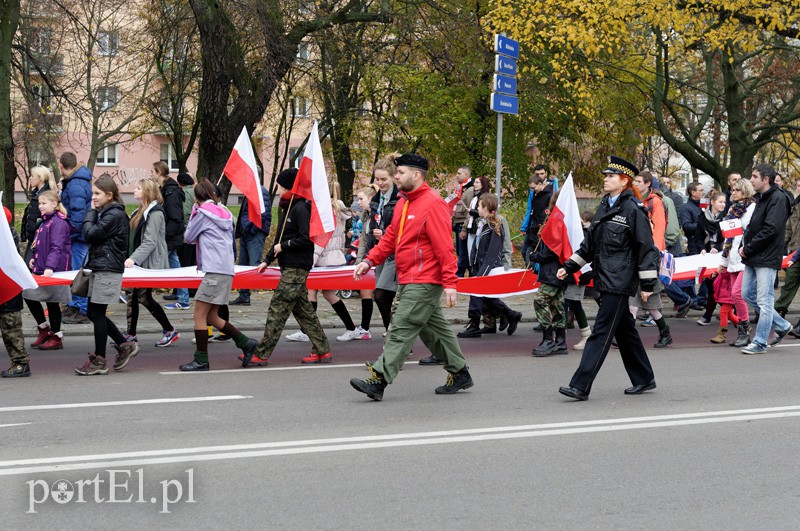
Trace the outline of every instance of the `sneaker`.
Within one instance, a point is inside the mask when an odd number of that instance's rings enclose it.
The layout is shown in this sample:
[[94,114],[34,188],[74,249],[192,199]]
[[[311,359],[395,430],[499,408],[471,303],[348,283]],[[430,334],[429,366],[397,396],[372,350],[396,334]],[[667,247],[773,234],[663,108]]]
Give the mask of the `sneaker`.
[[154,345],[157,347],[168,347],[175,343],[180,337],[180,334],[175,330],[170,331],[164,331],[163,334],[164,334],[161,340]]
[[641,328],[642,327],[652,327],[657,326],[655,320],[650,316],[645,320],[640,323]]
[[301,363],[306,364],[331,363],[332,359],[332,355],[329,351],[328,353],[320,355],[313,353],[306,357],[302,358]]
[[473,382],[466,366],[456,373],[448,373],[447,379],[445,385],[435,388],[435,394],[454,394],[458,391],[467,389],[473,386]]
[[268,366],[268,359],[263,359],[258,356],[254,354],[251,356],[249,361],[245,366],[245,354],[241,354],[237,357],[242,363],[242,367],[255,366]]
[[[122,334],[123,338],[123,342],[131,342],[138,343],[138,339],[136,335]],[[109,341],[109,346],[116,347],[116,344],[113,340],[113,339]]]
[[782,341],[787,334],[793,330],[793,328],[790,324],[789,328],[784,331],[776,331],[773,340],[769,344],[770,347],[777,345]]
[[684,318],[688,313],[692,306],[692,302],[690,298],[686,303],[682,305],[678,308],[676,317],[680,318]]
[[89,354],[89,358],[83,366],[75,369],[76,374],[81,375],[104,375],[108,374],[107,364],[105,358],[91,354]]
[[133,342],[125,342],[117,346],[118,355],[113,366],[114,370],[118,371],[122,369],[127,365],[131,358],[136,356],[138,354],[139,350],[138,344]]
[[189,310],[190,308],[190,304],[182,304],[179,302],[175,302],[175,303],[164,305],[164,308],[170,310]]
[[14,363],[7,370],[0,372],[0,377],[5,378],[30,377],[31,372],[28,364]]
[[301,330],[292,334],[286,335],[286,339],[290,341],[301,342],[310,342],[310,338],[305,334]]
[[351,331],[349,330],[343,334],[337,337],[337,341],[341,341],[362,340],[371,340],[371,334],[369,330],[366,330],[359,326],[357,328]]
[[224,342],[232,340],[232,337],[228,335],[220,333],[216,336],[213,336],[209,338],[210,343],[211,342]]
[[768,351],[766,346],[762,346],[752,341],[748,346],[741,350],[741,353],[749,355],[764,354]]
[[62,318],[62,323],[67,324],[86,324],[90,323],[90,322],[87,316],[79,311],[75,311],[73,314],[65,318]]
[[368,397],[376,401],[381,401],[386,387],[388,385],[383,377],[383,375],[375,371],[372,366],[367,366],[371,376],[365,379],[351,379],[350,382],[352,387],[358,391],[367,394]]
[[704,316],[701,316],[696,322],[698,325],[703,326],[707,326],[711,325],[711,319]]

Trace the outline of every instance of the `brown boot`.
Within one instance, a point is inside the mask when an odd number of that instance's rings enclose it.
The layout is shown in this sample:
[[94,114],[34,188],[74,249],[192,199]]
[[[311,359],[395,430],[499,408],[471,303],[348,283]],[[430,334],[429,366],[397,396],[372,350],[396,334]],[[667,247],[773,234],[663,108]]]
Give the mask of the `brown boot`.
[[722,344],[726,342],[726,334],[728,329],[726,328],[719,328],[717,335],[710,339],[710,342],[717,344]]

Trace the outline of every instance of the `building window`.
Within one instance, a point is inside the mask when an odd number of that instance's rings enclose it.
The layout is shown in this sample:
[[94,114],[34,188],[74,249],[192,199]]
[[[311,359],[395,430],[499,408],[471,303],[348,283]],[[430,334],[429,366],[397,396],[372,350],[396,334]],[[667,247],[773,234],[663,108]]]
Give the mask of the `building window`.
[[299,45],[298,49],[297,58],[297,62],[302,64],[310,60],[310,47],[308,43],[304,42]]
[[97,103],[101,111],[107,111],[113,108],[117,104],[119,97],[118,89],[116,87],[108,86],[106,87],[100,87],[97,92]]
[[99,55],[104,56],[115,56],[118,54],[119,44],[119,34],[115,31],[99,31],[97,42],[98,43]]
[[160,160],[166,163],[170,169],[170,171],[179,171],[179,164],[175,155],[174,149],[172,143],[162,143],[160,146]]
[[114,166],[118,165],[118,144],[114,143],[104,143],[100,150],[98,151],[96,164],[99,166]]
[[296,96],[293,101],[293,109],[295,117],[307,117],[309,113],[309,102],[307,97],[303,96]]
[[51,93],[49,87],[46,85],[32,85],[31,90],[33,97],[33,104],[45,112],[49,112],[51,104]]
[[298,155],[298,147],[293,147],[289,149],[289,161],[290,167],[295,168],[299,168],[302,160],[302,154]]

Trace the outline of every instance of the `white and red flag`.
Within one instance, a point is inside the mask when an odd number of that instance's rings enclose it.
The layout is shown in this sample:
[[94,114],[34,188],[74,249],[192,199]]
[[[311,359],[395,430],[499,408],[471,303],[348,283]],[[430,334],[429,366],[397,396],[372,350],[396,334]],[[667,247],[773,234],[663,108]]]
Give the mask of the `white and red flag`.
[[732,238],[743,235],[743,227],[741,219],[734,219],[724,220],[720,222],[720,226],[723,237],[728,238]]
[[551,213],[542,230],[541,239],[548,248],[558,255],[560,263],[564,263],[579,249],[584,237],[580,215],[571,172],[560,190],[558,198]]
[[[0,304],[4,303],[16,296],[24,289],[34,289],[39,286],[24,263],[14,243],[13,237],[5,214],[1,214],[0,219]],[[0,192],[0,201],[2,201],[2,192]]]
[[223,172],[227,177],[245,196],[248,200],[248,217],[257,227],[262,228],[261,216],[265,211],[267,207],[264,203],[255,155],[253,151],[251,142],[245,126],[242,131],[234,146],[233,150],[227,162]]
[[336,222],[332,206],[330,190],[326,174],[319,137],[318,124],[315,120],[291,193],[311,200],[311,216],[309,236],[314,243],[322,247],[326,245],[336,227]]

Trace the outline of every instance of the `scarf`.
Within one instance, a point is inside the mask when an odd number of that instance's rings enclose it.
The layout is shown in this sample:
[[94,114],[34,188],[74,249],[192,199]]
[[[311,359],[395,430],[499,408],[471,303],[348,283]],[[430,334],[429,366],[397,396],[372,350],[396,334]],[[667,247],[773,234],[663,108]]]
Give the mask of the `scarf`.
[[[730,207],[724,220],[740,219],[743,217],[748,207],[755,201],[752,197],[733,203]],[[723,247],[722,257],[728,257],[732,248],[733,238],[726,238]]]

